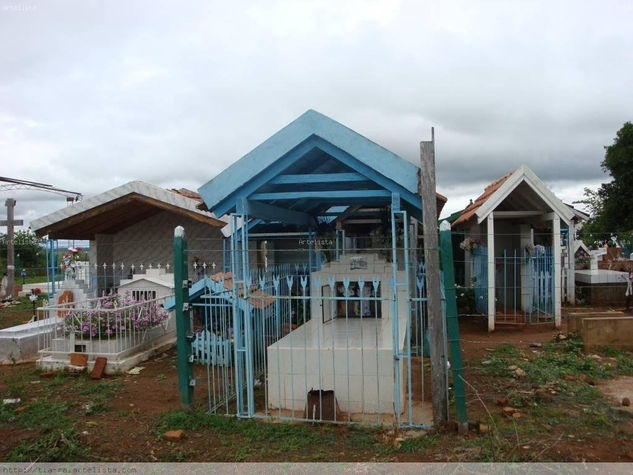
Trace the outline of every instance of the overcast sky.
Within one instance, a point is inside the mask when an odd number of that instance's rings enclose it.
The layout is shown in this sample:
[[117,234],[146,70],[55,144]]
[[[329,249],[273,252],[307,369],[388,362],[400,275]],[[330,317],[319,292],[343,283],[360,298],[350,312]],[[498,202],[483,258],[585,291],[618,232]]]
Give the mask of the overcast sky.
[[[89,196],[138,178],[164,187],[186,187],[194,190],[309,108],[316,109],[411,161],[419,160],[419,140],[429,140],[431,126],[436,127],[437,190],[449,197],[446,212],[460,209],[481,192],[484,185],[525,162],[566,202],[582,198],[583,187],[595,187],[608,179],[599,168],[605,149],[624,122],[633,120],[633,1],[517,2],[338,1],[255,1],[213,2],[0,0],[0,175],[48,183]],[[17,199],[16,216],[29,221],[66,205],[63,196],[1,190],[2,205],[9,195]]]

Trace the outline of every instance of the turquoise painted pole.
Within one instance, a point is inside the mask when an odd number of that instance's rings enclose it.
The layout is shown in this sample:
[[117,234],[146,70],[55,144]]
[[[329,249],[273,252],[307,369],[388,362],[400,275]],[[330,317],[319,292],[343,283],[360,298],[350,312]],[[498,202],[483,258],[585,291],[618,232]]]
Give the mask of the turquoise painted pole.
[[192,406],[195,381],[193,377],[193,366],[190,360],[192,350],[191,346],[189,308],[189,287],[185,232],[183,226],[176,226],[174,233],[173,255],[174,259],[174,282],[175,310],[177,341],[177,360],[179,392],[182,405],[187,408]]
[[467,430],[467,419],[465,393],[464,381],[462,375],[463,370],[459,331],[456,298],[453,255],[452,248],[452,242],[450,226],[447,221],[443,221],[440,225],[440,258],[444,276],[444,280],[446,304],[446,312],[448,340],[450,351],[451,366],[453,377],[453,382],[455,393],[455,401],[457,417],[461,430]]

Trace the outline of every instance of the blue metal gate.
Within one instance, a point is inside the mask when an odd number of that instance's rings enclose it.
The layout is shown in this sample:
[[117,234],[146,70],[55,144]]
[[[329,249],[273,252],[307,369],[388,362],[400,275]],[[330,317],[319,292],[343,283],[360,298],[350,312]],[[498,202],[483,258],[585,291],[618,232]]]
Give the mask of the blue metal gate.
[[472,250],[473,266],[473,285],[476,310],[484,315],[488,310],[488,267],[487,259],[488,255],[486,247],[477,247]]
[[[542,323],[551,322],[554,314],[554,256],[550,247],[535,246],[528,250],[504,250],[502,256],[495,256],[495,307],[497,323]],[[480,247],[472,250],[473,288],[477,311],[483,314],[488,314],[488,248]]]

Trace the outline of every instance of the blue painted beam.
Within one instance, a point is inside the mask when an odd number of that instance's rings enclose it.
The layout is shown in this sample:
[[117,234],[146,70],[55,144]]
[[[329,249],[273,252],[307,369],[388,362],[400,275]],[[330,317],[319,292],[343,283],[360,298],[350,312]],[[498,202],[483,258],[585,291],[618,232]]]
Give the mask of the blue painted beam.
[[337,190],[335,191],[308,191],[286,192],[255,193],[249,196],[249,200],[291,200],[303,198],[331,199],[360,198],[391,197],[392,193],[388,190]]
[[269,221],[280,221],[286,224],[294,224],[302,226],[316,227],[316,221],[311,215],[302,212],[264,203],[248,200],[247,205],[247,215]]
[[[297,160],[306,154],[316,146],[312,142],[312,137],[309,138],[280,158],[264,170],[255,178],[244,184],[237,190],[224,198],[215,206],[211,210],[217,216],[221,216],[230,212],[235,208],[237,200],[254,192],[275,177],[280,174]],[[200,189],[201,195],[207,203],[209,198],[201,193],[206,193],[210,186],[210,183]]]
[[249,231],[258,225],[263,223],[263,220],[259,219],[252,219],[254,220],[250,220],[248,224],[248,229]]
[[[369,166],[318,136],[313,135],[298,146],[280,158],[273,164],[267,168],[254,179],[245,184],[234,193],[225,197],[211,210],[218,216],[228,213],[235,209],[238,201],[254,193],[260,188],[281,174],[287,168],[314,149],[318,148],[348,167],[355,169],[361,174],[385,189],[386,193],[383,197],[391,198],[391,192],[398,192],[406,205],[405,206],[416,219],[421,220],[422,211],[421,198],[416,194],[409,191],[399,184],[389,179]],[[365,201],[356,199],[337,203],[346,205],[357,204],[365,205],[376,204],[383,204],[383,200],[378,200],[365,196]],[[325,202],[332,202],[334,192],[328,192],[320,197]],[[298,198],[308,198],[308,194],[302,193]],[[389,204],[389,200],[384,204]]]
[[[214,210],[228,196],[237,194],[243,186],[275,165],[279,158],[289,153],[311,137],[318,136],[339,149],[344,151],[373,170],[412,193],[417,193],[418,183],[418,167],[339,123],[315,111],[310,110],[265,141],[199,189],[200,194],[209,208]],[[361,170],[351,168],[355,171]]]
[[354,217],[363,216],[373,216],[381,214],[385,214],[388,212],[384,211],[368,211],[364,210],[350,211],[344,210],[339,212],[322,212],[318,213],[318,217],[337,216],[356,216]]
[[[421,215],[422,205],[420,196],[411,192],[399,184],[391,180],[375,170],[374,168],[368,166],[349,154],[343,150],[326,141],[319,137],[314,137],[315,145],[322,150],[349,167],[368,177],[372,181],[386,189],[400,194],[401,199],[407,202],[413,207],[418,209],[421,213],[415,213]],[[391,197],[391,192],[388,196]]]
[[404,202],[403,201],[402,206],[408,212],[410,216],[414,218],[419,222],[421,223],[423,219],[422,215],[422,211],[420,207],[421,206],[413,206],[409,203],[408,202]]
[[391,195],[392,200],[391,205],[392,212],[396,211],[400,211],[400,205],[401,203],[400,198],[400,194],[394,191]]
[[274,184],[296,184],[319,183],[346,182],[357,182],[368,181],[368,178],[358,173],[324,173],[322,174],[294,174],[280,175],[272,179],[269,183]]

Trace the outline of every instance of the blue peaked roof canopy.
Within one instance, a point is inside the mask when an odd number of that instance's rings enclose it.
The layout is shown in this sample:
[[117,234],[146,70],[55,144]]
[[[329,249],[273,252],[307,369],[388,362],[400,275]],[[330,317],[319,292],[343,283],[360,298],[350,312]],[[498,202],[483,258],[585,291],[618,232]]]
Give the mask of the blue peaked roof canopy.
[[391,204],[394,196],[399,198],[402,207],[408,210],[411,215],[421,221],[422,205],[418,190],[418,167],[341,124],[314,110],[308,110],[215,177],[198,190],[207,207],[218,216],[233,212],[244,213],[264,221],[278,221],[303,226],[313,226],[317,217],[336,209],[344,210],[347,206],[381,206]]

